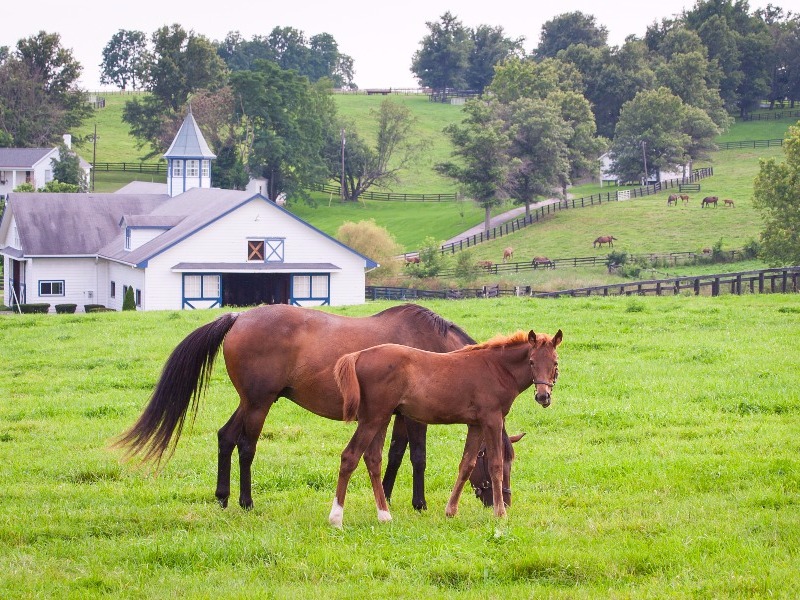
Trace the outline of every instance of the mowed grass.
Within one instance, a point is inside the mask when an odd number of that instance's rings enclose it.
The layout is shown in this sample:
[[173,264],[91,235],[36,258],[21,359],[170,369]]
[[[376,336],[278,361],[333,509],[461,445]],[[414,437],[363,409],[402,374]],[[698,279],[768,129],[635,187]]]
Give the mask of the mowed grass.
[[[265,424],[254,466],[254,510],[220,509],[215,502],[216,433],[238,404],[220,360],[193,427],[187,427],[174,456],[158,475],[121,462],[107,442],[138,418],[169,352],[186,334],[215,317],[218,311],[0,316],[0,332],[5,368],[0,376],[0,573],[0,598],[40,598],[376,598],[795,598],[800,592],[800,440],[797,435],[800,301],[796,295],[566,299],[553,301],[509,298],[427,304],[481,340],[518,330],[565,331],[554,403],[547,411],[535,405],[529,389],[518,398],[507,419],[508,431],[528,433],[516,446],[512,505],[507,521],[499,522],[465,490],[458,516],[448,520],[443,514],[462,449],[464,426],[434,426],[429,430],[427,488],[429,510],[418,514],[410,507],[410,467],[404,464],[394,493],[391,524],[379,525],[363,465],[354,473],[341,532],[326,523],[343,449],[355,427],[314,416],[284,399],[275,404]],[[327,310],[355,316],[378,312],[387,302]]]

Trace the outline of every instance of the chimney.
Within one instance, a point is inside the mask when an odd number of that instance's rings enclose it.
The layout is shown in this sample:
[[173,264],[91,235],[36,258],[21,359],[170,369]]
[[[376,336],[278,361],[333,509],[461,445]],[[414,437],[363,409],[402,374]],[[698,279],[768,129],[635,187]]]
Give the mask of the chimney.
[[63,135],[63,139],[65,146],[69,149],[71,149],[71,134],[65,134]]

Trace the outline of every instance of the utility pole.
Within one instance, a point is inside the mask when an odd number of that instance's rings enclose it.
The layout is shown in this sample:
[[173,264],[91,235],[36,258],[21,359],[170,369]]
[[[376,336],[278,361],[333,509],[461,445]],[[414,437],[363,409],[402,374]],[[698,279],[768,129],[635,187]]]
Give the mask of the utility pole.
[[345,147],[346,143],[345,136],[345,130],[343,127],[341,130],[341,185],[340,183],[341,191],[341,198],[343,202],[345,199]]
[[648,185],[649,177],[647,165],[646,154],[646,142],[643,140],[641,143],[642,150],[644,163],[644,168],[645,176],[644,181],[645,187]]
[[95,182],[96,160],[97,132],[97,126],[95,122],[94,126],[93,143],[93,156],[91,176],[91,191],[94,192],[95,188]]

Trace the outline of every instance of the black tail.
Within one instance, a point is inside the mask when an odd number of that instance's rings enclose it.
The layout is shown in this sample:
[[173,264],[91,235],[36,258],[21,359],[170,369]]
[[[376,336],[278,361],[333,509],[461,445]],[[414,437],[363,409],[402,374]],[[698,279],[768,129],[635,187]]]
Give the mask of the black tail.
[[193,415],[197,412],[199,398],[207,387],[217,353],[222,344],[224,338],[235,322],[239,313],[228,313],[197,329],[186,337],[172,352],[163,369],[159,380],[148,404],[136,423],[114,441],[113,446],[126,448],[126,459],[140,453],[143,461],[155,461],[157,465],[167,452],[167,461],[173,452],[180,436],[187,412],[191,403]]

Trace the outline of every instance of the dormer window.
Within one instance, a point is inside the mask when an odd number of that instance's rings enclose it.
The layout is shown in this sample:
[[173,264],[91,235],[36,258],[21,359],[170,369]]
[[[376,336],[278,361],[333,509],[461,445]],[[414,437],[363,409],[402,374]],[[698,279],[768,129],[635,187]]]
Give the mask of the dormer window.
[[172,176],[175,177],[181,177],[182,175],[182,162],[178,160],[176,160],[172,162]]
[[210,162],[209,160],[206,160],[202,161],[202,177],[207,178],[209,177],[210,173]]
[[199,177],[199,162],[201,161],[195,160],[187,160],[186,163],[186,177]]

